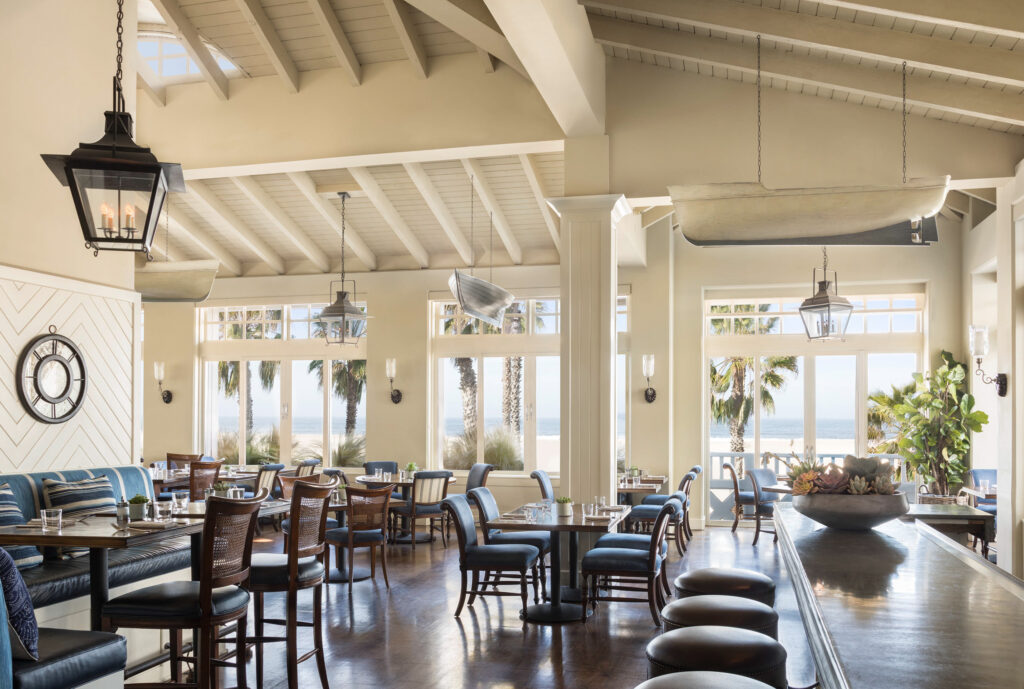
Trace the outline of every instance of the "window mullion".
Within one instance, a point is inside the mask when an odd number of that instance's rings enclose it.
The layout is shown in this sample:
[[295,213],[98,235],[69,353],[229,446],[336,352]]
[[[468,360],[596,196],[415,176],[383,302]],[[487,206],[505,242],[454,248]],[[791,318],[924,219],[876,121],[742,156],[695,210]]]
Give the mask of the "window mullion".
[[536,392],[536,356],[526,356],[524,360],[523,403],[525,416],[523,426],[523,437],[524,471],[530,472],[537,468],[537,445],[538,439],[537,435]]
[[247,375],[248,361],[239,359],[238,363],[239,371],[239,381],[238,385],[239,395],[239,422],[238,426],[239,430],[238,445],[238,463],[245,466],[248,463],[247,456],[247,441],[249,430],[247,423],[246,413],[248,396],[247,381]]

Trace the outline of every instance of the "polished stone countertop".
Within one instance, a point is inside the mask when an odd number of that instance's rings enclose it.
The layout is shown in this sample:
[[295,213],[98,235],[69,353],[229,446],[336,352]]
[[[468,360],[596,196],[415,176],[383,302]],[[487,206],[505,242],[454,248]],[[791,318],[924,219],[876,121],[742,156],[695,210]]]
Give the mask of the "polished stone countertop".
[[1024,688],[1024,584],[925,524],[895,520],[864,533],[827,529],[794,511],[789,503],[776,506],[781,553],[791,577],[821,684],[826,689],[961,689],[965,687]]

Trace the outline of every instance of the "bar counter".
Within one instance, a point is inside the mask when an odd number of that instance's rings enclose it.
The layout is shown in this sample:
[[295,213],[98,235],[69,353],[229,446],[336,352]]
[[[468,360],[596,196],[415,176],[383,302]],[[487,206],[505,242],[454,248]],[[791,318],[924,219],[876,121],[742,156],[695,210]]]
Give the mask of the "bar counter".
[[822,688],[827,689],[961,689],[965,687],[1024,688],[1024,584],[925,524],[895,520],[866,533],[827,529],[793,510],[789,503],[776,506],[781,553],[791,578]]

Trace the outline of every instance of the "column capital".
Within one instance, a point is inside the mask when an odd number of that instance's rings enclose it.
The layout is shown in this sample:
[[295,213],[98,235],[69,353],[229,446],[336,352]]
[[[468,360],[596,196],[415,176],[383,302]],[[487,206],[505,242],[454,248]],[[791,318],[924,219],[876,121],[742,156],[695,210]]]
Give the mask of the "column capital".
[[603,194],[598,195],[575,196],[548,198],[547,202],[559,216],[570,214],[582,213],[609,214],[613,227],[623,218],[630,214],[632,210],[623,194]]

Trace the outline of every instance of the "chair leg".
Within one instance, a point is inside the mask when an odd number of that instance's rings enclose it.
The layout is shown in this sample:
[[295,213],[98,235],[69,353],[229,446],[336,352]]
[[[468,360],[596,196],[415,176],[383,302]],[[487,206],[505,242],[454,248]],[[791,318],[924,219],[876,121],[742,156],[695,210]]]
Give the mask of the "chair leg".
[[388,577],[387,566],[387,555],[386,544],[382,543],[380,547],[381,547],[381,567],[387,590],[390,588]]
[[547,600],[548,598],[547,583],[547,565],[545,561],[545,554],[542,552],[540,559],[540,570],[542,599]]
[[325,544],[324,553],[324,561],[325,579],[325,583],[330,583],[330,564],[331,560],[330,553],[330,544],[329,542]]
[[590,588],[588,583],[591,578],[585,571],[582,575],[581,588],[580,586],[581,594],[581,607],[582,611],[581,622],[586,623],[588,615],[587,616],[588,595]]
[[322,689],[329,689],[329,684],[325,660],[322,629],[322,595],[324,584],[322,583],[314,588],[313,617],[313,622],[314,642],[316,650],[316,661]]
[[528,598],[527,569],[524,568],[521,572],[520,585],[521,590],[520,595],[522,603],[521,616],[525,618],[526,612],[528,605]]
[[661,584],[665,597],[670,596],[672,592],[667,579],[666,569],[663,565],[660,575],[660,580]]
[[354,580],[354,572],[355,568],[354,563],[354,547],[350,544],[347,548],[347,563],[349,574],[349,590],[351,590]]
[[532,568],[533,578],[533,582],[534,600],[535,604],[539,604],[539,566],[536,562]]
[[369,549],[370,553],[371,571],[371,579],[375,579],[376,567],[376,547],[371,546]]
[[264,652],[264,644],[263,640],[264,630],[264,594],[261,592],[254,592],[254,611],[255,615],[254,628],[256,639],[255,649],[257,686],[262,688],[263,684]]
[[183,633],[181,629],[170,630],[170,649],[171,681],[174,683],[180,683],[183,681],[181,660],[183,640]]
[[284,533],[282,540],[282,553],[287,554],[288,550],[288,533]]
[[201,640],[197,653],[197,659],[195,672],[198,689],[211,689],[215,686],[213,665],[211,661],[213,653],[215,653],[215,627],[211,625],[200,628],[199,633]]
[[741,504],[737,500],[735,504],[733,509],[734,513],[734,521],[731,530],[734,534],[737,528],[743,508]]
[[455,613],[455,617],[459,617],[465,601],[467,589],[467,571],[463,569],[461,571],[461,588],[459,601]]
[[477,570],[472,570],[472,587],[470,591],[470,595],[468,603],[469,607],[473,605],[477,596],[477,592],[480,584],[479,579],[480,572]]
[[685,520],[674,526],[674,539],[678,554],[681,558],[683,556],[686,550],[684,531],[685,531]]
[[654,624],[660,626],[660,619],[658,603],[658,585],[653,575],[648,578],[648,601]]
[[247,672],[246,651],[247,645],[246,641],[247,623],[248,622],[247,615],[243,615],[237,622],[236,633],[235,661],[236,675],[236,686],[239,688],[247,687]]
[[298,663],[297,640],[297,589],[290,589],[287,594],[286,627],[286,656],[288,685],[289,689],[298,689]]
[[412,549],[415,550],[417,543],[417,537],[416,533],[417,521],[413,515],[410,515],[409,526],[410,530],[410,534]]
[[755,513],[756,525],[755,534],[752,545],[756,546],[758,541],[761,528],[761,516],[755,506]]
[[693,536],[692,528],[690,522],[688,509],[684,517],[685,532],[684,534],[687,540],[692,540]]

